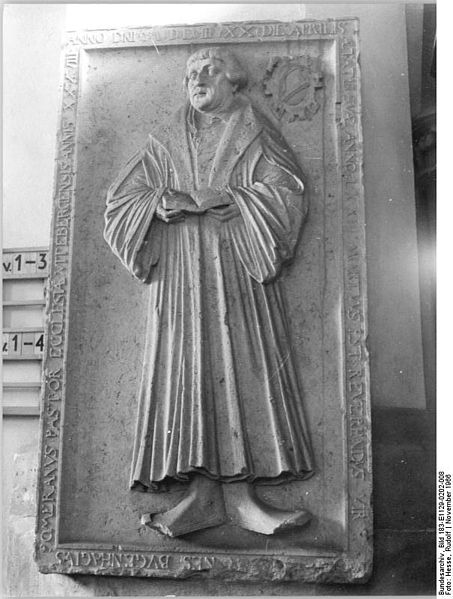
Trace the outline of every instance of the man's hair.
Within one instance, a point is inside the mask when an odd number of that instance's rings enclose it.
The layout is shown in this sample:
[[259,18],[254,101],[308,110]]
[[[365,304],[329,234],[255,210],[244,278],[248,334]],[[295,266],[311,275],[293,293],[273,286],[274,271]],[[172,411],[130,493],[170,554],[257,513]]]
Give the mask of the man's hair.
[[188,79],[187,72],[191,63],[197,60],[208,59],[214,59],[224,64],[225,74],[231,84],[236,85],[238,90],[244,88],[248,82],[248,77],[247,73],[233,53],[228,49],[218,46],[216,47],[204,48],[193,53],[188,59],[186,65],[186,74],[183,81],[184,87],[187,88]]

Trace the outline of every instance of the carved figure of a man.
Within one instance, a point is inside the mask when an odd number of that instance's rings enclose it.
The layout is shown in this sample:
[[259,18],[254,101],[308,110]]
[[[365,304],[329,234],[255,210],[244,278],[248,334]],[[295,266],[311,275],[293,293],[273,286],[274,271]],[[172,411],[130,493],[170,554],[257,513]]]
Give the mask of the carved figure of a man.
[[188,492],[173,509],[149,516],[149,525],[168,535],[176,536],[230,521],[246,529],[265,534],[306,523],[311,518],[307,510],[290,511],[265,504],[256,493],[255,486],[305,479],[312,474],[312,456],[303,413],[301,395],[291,352],[285,308],[277,277],[286,263],[293,255],[306,210],[301,174],[297,162],[283,138],[240,91],[247,84],[247,75],[233,54],[219,47],[199,50],[187,61],[185,80],[188,101],[171,121],[149,136],[148,144],[129,161],[108,192],[105,237],[114,253],[137,279],[149,285],[149,305],[131,483],[132,489],[156,491],[173,480],[188,481]]

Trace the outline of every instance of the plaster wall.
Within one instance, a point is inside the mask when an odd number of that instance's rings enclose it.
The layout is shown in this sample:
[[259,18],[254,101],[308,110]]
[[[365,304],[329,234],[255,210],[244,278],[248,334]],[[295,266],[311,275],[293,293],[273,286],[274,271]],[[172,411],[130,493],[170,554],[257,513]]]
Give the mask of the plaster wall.
[[[369,340],[372,402],[374,407],[422,411],[425,405],[418,279],[405,12],[403,4],[332,4],[197,5],[159,10],[158,5],[127,6],[115,5],[11,5],[6,7],[4,18],[5,60],[4,101],[5,143],[8,147],[4,163],[4,247],[48,245],[49,236],[55,138],[59,97],[60,36],[63,29],[266,19],[288,20],[352,16],[360,17],[365,181],[367,233],[369,317]],[[3,458],[6,484],[4,488],[6,593],[12,595],[68,595],[259,594],[270,590],[244,584],[228,585],[192,580],[184,583],[165,581],[103,579],[92,577],[71,578],[38,574],[32,556],[34,494],[37,454],[38,418],[4,417]],[[385,432],[379,415],[375,429],[376,512],[388,531],[395,527],[395,520],[384,506],[387,477],[399,480],[404,473],[394,471],[400,438]],[[361,592],[373,593],[401,592],[391,572],[394,565],[384,559],[376,563],[375,577]],[[272,594],[310,594],[350,593],[347,588],[326,589],[289,584],[276,586]],[[419,535],[416,540],[423,545],[428,527],[424,512],[415,510],[417,518],[411,534]],[[397,550],[391,536],[379,533],[376,538],[378,552],[385,556]],[[429,456],[412,436],[408,452],[429,460]],[[418,431],[422,436],[431,429],[428,421]],[[411,477],[410,483],[424,490],[423,482]],[[401,489],[402,498],[408,489]]]

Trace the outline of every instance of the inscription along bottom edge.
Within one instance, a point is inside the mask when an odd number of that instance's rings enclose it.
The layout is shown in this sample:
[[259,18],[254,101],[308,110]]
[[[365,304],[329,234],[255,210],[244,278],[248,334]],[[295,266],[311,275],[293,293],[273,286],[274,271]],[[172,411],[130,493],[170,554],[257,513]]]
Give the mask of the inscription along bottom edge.
[[[299,558],[280,556],[254,557],[235,554],[210,556],[184,553],[169,553],[98,551],[92,548],[85,550],[58,549],[47,555],[51,562],[42,555],[38,555],[38,569],[43,574],[52,574],[119,576],[128,576],[149,578],[186,579],[194,575],[226,581],[273,582],[298,581],[308,583],[343,583],[362,584],[368,581],[372,573],[372,541],[368,538],[363,552],[359,554],[340,553],[335,557],[303,557]],[[80,565],[81,559],[92,563],[92,565]]]

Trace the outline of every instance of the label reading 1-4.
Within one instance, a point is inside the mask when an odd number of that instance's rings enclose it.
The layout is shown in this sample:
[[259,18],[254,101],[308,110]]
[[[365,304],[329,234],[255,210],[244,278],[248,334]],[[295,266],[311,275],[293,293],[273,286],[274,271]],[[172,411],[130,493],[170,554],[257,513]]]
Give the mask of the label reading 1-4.
[[3,358],[10,359],[34,359],[41,358],[43,354],[44,344],[44,331],[30,331],[26,332],[22,331],[3,332],[2,351]]

